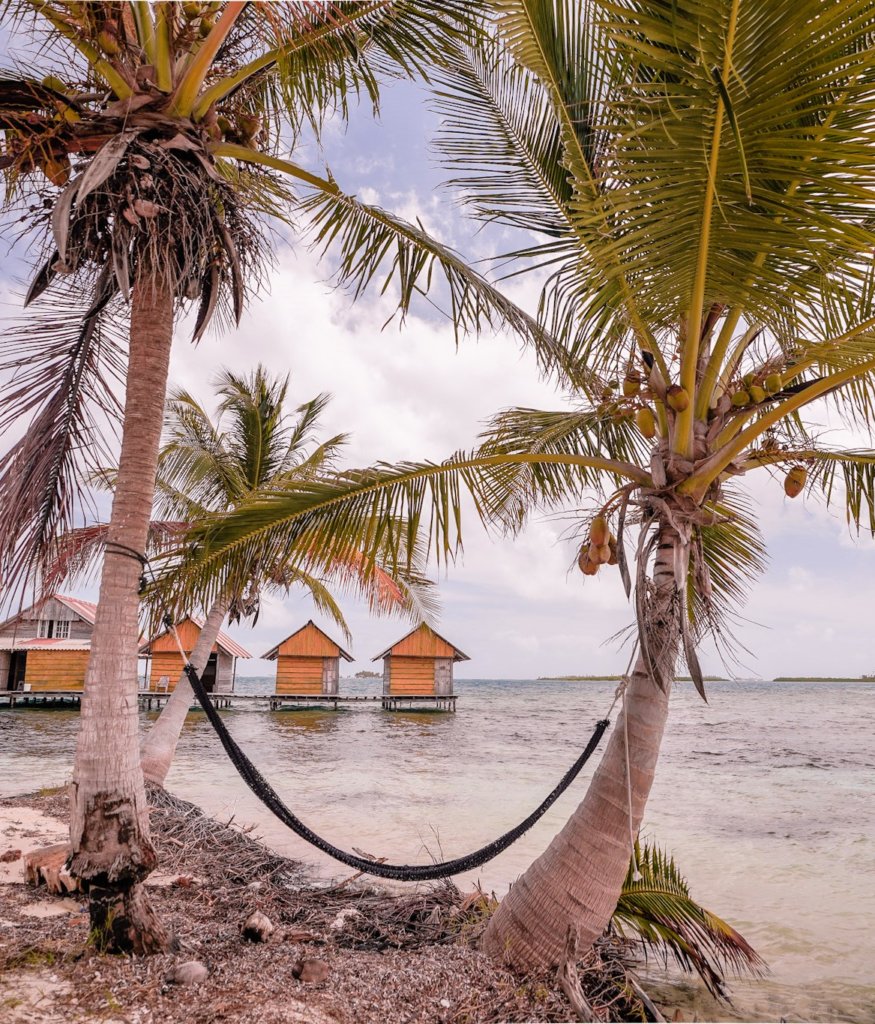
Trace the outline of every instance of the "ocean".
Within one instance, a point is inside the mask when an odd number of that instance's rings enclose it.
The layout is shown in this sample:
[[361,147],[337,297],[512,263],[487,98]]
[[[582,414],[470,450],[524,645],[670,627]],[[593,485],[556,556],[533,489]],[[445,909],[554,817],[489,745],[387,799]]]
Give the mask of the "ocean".
[[[785,683],[738,681],[708,683],[709,704],[703,703],[689,683],[677,682],[655,784],[645,819],[644,836],[668,849],[689,881],[693,897],[737,927],[769,963],[772,973],[763,981],[731,980],[732,1008],[712,1002],[695,980],[664,973],[651,961],[648,978],[661,994],[704,1020],[842,1021],[875,1024],[875,971],[870,933],[875,907],[875,683]],[[478,847],[515,824],[539,803],[569,766],[611,703],[615,684],[607,681],[460,680],[457,714],[383,712],[378,704],[352,705],[339,711],[223,711],[236,738],[296,814],[337,845],[407,862],[452,857]],[[221,819],[253,825],[267,843],[329,875],[349,873],[290,834],[264,810],[237,777],[202,713],[190,713],[167,787]],[[62,783],[69,777],[78,714],[69,710],[0,710],[0,796]],[[598,754],[571,788],[525,837],[475,874],[482,885],[501,894],[546,845],[584,793]],[[379,693],[380,680],[344,680],[343,693]],[[268,692],[269,679],[240,679],[242,692]],[[156,714],[141,714],[144,730]],[[458,879],[463,888],[476,878]]]

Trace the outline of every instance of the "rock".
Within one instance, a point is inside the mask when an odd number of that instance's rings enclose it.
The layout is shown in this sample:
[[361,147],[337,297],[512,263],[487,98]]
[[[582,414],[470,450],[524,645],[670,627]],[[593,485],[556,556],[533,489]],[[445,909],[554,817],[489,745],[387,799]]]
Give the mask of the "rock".
[[362,916],[360,911],[352,907],[348,907],[341,910],[330,924],[330,930],[334,932],[341,932],[345,930],[349,921]]
[[329,975],[329,969],[328,964],[324,961],[316,959],[303,959],[293,966],[292,971],[293,976],[302,982],[312,984],[320,984],[325,982]]
[[0,863],[11,863],[21,858],[23,852],[19,849],[9,849],[0,856]]
[[267,942],[269,937],[274,932],[275,927],[271,920],[264,914],[259,911],[254,911],[243,924],[242,935],[243,939],[252,942]]
[[181,985],[200,985],[209,977],[209,971],[205,964],[200,961],[194,960],[176,965],[166,978],[168,983]]

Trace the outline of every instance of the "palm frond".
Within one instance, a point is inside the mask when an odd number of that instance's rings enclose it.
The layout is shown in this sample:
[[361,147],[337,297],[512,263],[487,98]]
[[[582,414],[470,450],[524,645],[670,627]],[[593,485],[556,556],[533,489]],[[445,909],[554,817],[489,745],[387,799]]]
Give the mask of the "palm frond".
[[33,574],[41,569],[53,538],[78,524],[89,507],[88,475],[107,459],[122,411],[118,396],[126,370],[126,347],[111,315],[100,306],[90,315],[72,293],[55,294],[50,303],[34,305],[26,323],[8,329],[0,342],[0,393],[5,411],[0,418],[0,434],[14,438],[0,461],[0,571],[7,594],[33,580]]
[[[765,963],[744,938],[726,922],[694,901],[690,895],[689,888],[671,856],[654,845],[640,843],[636,840],[635,850],[611,924],[620,935],[637,937],[645,948],[666,958],[671,957],[684,971],[695,971],[714,995],[725,998],[724,973],[728,970],[760,977],[766,970]],[[633,874],[636,863],[641,877],[636,879]]]

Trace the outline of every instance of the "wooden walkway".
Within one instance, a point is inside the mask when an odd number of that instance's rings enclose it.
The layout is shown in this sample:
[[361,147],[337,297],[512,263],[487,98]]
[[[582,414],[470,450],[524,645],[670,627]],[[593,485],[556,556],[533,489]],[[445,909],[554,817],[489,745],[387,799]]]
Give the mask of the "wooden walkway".
[[[386,711],[434,710],[456,712],[457,695],[416,695],[292,694],[275,694],[210,693],[209,698],[214,707],[221,709],[240,708],[275,711],[329,708],[336,711],[341,705],[360,706],[379,706]],[[81,702],[81,691],[0,691],[0,708],[65,706],[78,709]],[[139,710],[161,710],[171,697],[171,693],[142,690],[138,692]],[[199,706],[194,703],[191,710],[198,710]]]

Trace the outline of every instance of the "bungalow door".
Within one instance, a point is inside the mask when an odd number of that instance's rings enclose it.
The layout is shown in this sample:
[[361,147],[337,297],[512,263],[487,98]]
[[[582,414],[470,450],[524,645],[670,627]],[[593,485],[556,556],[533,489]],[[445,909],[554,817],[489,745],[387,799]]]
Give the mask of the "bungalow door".
[[27,651],[12,651],[10,658],[6,686],[8,690],[18,691],[23,689],[26,670],[26,663]]
[[210,656],[206,666],[201,676],[201,680],[207,693],[213,693],[216,685],[217,667],[218,656],[214,651]]
[[435,695],[442,696],[452,695],[452,670],[453,662],[451,658],[436,658],[434,663],[435,683],[434,691]]
[[325,657],[323,660],[322,693],[326,695],[334,695],[338,693],[339,670],[339,658],[329,657]]

